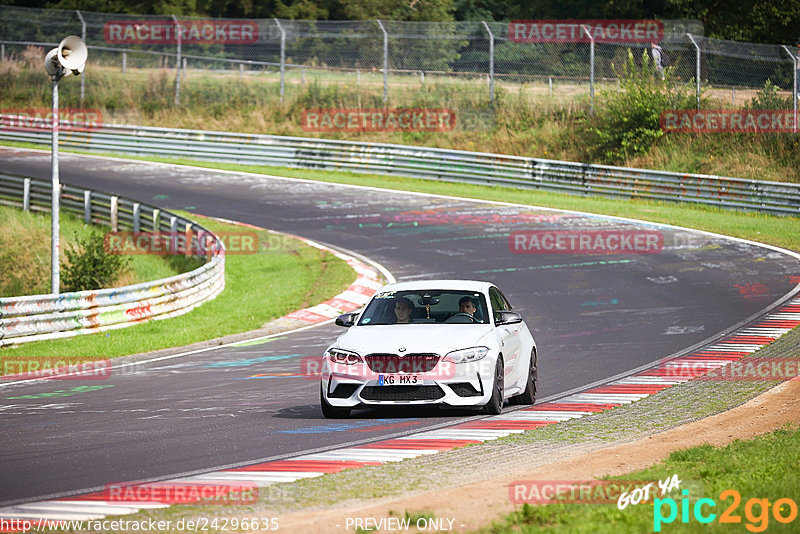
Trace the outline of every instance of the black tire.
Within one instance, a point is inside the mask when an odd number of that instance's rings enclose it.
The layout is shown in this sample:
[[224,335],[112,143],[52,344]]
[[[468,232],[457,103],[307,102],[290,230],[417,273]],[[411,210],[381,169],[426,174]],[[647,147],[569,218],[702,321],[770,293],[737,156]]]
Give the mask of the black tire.
[[489,415],[497,415],[502,413],[503,405],[504,381],[504,369],[502,356],[498,355],[497,362],[495,368],[494,378],[492,388],[492,395],[489,401],[482,409],[481,413]]
[[344,408],[331,406],[326,400],[323,394],[322,388],[321,384],[320,393],[320,402],[322,410],[323,415],[325,418],[336,419],[345,418],[349,417],[351,410],[350,408]]
[[535,404],[538,385],[538,362],[535,348],[532,350],[529,365],[529,372],[525,390],[519,395],[510,398],[508,403],[516,405],[531,405]]

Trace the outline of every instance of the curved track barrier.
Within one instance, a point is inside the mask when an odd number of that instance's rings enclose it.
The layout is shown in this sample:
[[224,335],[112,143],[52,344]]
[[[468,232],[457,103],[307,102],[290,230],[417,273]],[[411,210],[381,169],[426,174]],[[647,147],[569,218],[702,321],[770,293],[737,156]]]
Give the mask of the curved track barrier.
[[[200,242],[207,239],[209,253],[207,262],[195,270],[164,279],[118,288],[73,292],[56,295],[35,295],[18,297],[0,298],[0,346],[41,340],[67,337],[126,327],[147,320],[168,318],[186,313],[199,304],[213,299],[224,289],[225,248],[221,240],[211,232],[194,222],[158,208],[116,196],[62,184],[61,209],[83,217],[85,222],[109,225],[114,232],[123,229],[139,232],[169,232],[172,236],[183,234],[190,239],[194,235]],[[0,203],[38,211],[49,211],[51,182],[4,174],[0,174]]]
[[[136,126],[93,125],[89,128],[63,123],[60,145],[65,148],[138,156],[155,156],[193,159],[229,163],[394,175],[437,180],[545,190],[571,194],[695,203],[728,208],[800,216],[800,184],[750,180],[715,176],[588,164],[487,153],[375,143]],[[50,144],[49,124],[46,119],[35,120],[25,117],[27,128],[20,128],[19,116],[0,114],[0,140]]]

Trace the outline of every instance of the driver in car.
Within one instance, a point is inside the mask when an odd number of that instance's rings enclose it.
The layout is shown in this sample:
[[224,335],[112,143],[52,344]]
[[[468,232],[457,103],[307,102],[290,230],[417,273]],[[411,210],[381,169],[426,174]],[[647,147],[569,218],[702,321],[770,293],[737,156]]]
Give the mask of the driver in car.
[[468,296],[463,296],[459,301],[459,313],[463,313],[472,316],[476,313],[477,308],[473,299]]

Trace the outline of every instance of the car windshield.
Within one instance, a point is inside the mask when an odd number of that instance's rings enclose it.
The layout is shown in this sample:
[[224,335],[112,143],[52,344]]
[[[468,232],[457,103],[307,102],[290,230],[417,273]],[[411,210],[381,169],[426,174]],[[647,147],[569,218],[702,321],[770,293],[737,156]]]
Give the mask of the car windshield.
[[360,317],[358,325],[416,324],[420,323],[475,324],[487,324],[489,318],[485,299],[481,293],[472,291],[454,290],[411,290],[407,291],[387,291],[376,294]]

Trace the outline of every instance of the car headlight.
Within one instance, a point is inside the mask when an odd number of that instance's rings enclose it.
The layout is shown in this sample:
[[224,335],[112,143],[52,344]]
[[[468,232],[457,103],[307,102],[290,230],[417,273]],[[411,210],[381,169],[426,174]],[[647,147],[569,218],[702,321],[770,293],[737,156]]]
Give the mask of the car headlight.
[[328,354],[329,360],[334,363],[340,364],[353,365],[364,362],[363,361],[360,355],[354,352],[342,349],[335,348],[329,349]]
[[448,353],[445,357],[445,361],[450,361],[454,363],[465,363],[479,360],[485,357],[489,353],[489,348],[481,346],[479,347],[475,347],[453,351]]

